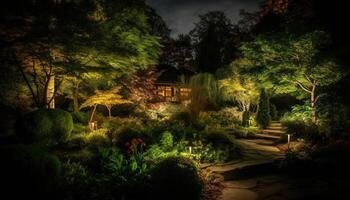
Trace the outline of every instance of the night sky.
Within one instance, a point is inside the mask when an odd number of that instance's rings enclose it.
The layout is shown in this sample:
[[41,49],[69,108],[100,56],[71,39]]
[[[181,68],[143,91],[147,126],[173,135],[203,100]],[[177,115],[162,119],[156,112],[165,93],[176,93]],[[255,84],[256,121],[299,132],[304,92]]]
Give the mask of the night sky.
[[198,19],[198,15],[205,13],[208,11],[224,11],[229,18],[234,22],[237,22],[239,19],[239,12],[242,8],[248,11],[253,11],[257,9],[259,4],[260,0],[146,0],[152,7],[156,9],[157,13],[162,16],[172,31],[172,37],[182,33],[187,33],[193,28],[194,24]]

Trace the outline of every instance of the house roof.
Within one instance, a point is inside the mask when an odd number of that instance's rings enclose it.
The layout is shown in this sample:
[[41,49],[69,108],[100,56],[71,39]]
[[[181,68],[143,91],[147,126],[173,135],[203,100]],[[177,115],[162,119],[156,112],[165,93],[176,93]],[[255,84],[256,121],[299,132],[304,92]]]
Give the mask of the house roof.
[[164,72],[158,77],[156,83],[172,84],[181,83],[181,79],[180,78],[181,76],[185,76],[186,79],[189,79],[192,75],[196,74],[195,73],[183,67],[177,68],[167,65],[159,65],[158,67],[157,65],[157,70]]

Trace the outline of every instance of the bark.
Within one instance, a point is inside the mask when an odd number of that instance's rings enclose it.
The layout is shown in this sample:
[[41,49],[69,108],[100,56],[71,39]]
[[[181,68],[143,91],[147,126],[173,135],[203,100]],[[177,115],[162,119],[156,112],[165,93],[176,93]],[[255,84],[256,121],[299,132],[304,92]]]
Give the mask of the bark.
[[109,120],[111,120],[112,119],[111,110],[112,107],[108,105],[109,106],[106,105],[107,110],[108,108]]
[[46,107],[49,109],[55,108],[55,103],[54,99],[55,93],[55,76],[53,75],[49,75],[48,78],[45,88],[45,99]]
[[94,115],[97,107],[97,105],[94,105],[94,107],[89,120],[89,126],[91,122],[92,122],[93,118]]
[[316,108],[317,110],[316,105],[317,98],[316,89],[316,84],[314,83],[312,87],[311,94],[311,108],[313,109],[312,114],[312,122],[315,123],[317,122],[317,112]]
[[78,98],[79,98],[78,88],[76,87],[75,86],[72,90],[73,107],[73,112],[75,113],[79,112],[79,102]]

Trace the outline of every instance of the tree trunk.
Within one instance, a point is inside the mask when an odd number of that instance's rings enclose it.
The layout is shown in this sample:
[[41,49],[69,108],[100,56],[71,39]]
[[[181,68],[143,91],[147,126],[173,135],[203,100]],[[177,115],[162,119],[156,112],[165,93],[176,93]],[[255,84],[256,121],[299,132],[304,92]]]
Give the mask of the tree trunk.
[[72,91],[73,107],[73,112],[75,113],[79,112],[79,99],[78,101],[79,96],[78,89],[77,87],[73,87]]
[[313,109],[312,114],[312,122],[315,123],[317,122],[317,117],[316,102],[317,100],[316,95],[317,97],[316,92],[316,87],[315,83],[312,87],[311,96],[311,108]]
[[89,120],[89,126],[91,122],[92,122],[95,111],[96,111],[97,105],[94,105],[94,107]]
[[49,75],[48,78],[45,88],[45,98],[46,108],[50,109],[55,108],[54,93],[55,95],[55,76],[53,75]]
[[109,118],[110,121],[112,119],[111,110],[112,107],[110,106],[106,106],[108,110]]

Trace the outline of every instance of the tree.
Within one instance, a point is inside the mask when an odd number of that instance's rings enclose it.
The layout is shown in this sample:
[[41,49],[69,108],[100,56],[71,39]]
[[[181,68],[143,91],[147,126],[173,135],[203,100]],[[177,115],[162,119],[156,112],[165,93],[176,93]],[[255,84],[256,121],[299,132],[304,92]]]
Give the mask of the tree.
[[159,100],[159,96],[158,92],[157,87],[155,83],[159,77],[163,72],[164,71],[157,71],[157,67],[152,66],[148,68],[149,69],[139,71],[126,79],[126,80],[122,81],[124,86],[128,91],[128,98],[131,99],[139,104],[140,106],[145,107],[149,106],[150,104],[155,102]]
[[234,40],[233,30],[231,22],[225,15],[223,12],[217,11],[213,11],[199,16],[200,19],[198,23],[196,23],[195,27],[190,33],[195,48],[196,56],[196,63],[198,66],[198,71],[203,72],[208,72],[215,73],[218,68],[223,67],[224,64],[227,64],[232,61],[234,50],[226,51],[230,48],[234,46],[232,44]]
[[117,76],[134,73],[139,69],[144,69],[157,62],[160,48],[158,37],[151,35],[147,13],[148,7],[143,0],[128,1],[124,0],[116,1],[109,0],[103,1],[72,1],[64,0],[60,1],[52,0],[27,1],[15,0],[1,8],[1,21],[2,21],[0,38],[6,46],[1,49],[5,59],[11,60],[14,66],[18,67],[33,97],[33,101],[37,107],[49,107],[59,87],[53,90],[54,82],[61,82],[63,75],[78,78],[85,73],[98,73],[113,74]]
[[248,60],[238,59],[233,62],[228,67],[220,69],[217,73],[220,78],[218,82],[221,93],[224,100],[231,100],[237,103],[239,108],[242,112],[242,124],[247,124],[249,123],[245,120],[249,120],[249,114],[257,103],[258,98],[259,94],[255,80],[253,78],[246,75],[241,71],[250,64]]
[[317,119],[317,111],[316,104],[321,95],[319,94],[318,90],[320,87],[329,85],[339,80],[343,75],[339,68],[339,66],[334,59],[332,59],[321,51],[329,42],[329,38],[326,33],[319,31],[315,31],[301,35],[296,35],[285,33],[261,36],[257,37],[253,42],[248,42],[242,45],[241,49],[245,58],[252,61],[254,65],[250,70],[251,74],[258,77],[261,83],[279,93],[292,94],[302,98],[309,98],[310,104],[313,109],[313,122],[316,123]]
[[265,89],[261,89],[260,94],[258,106],[258,108],[256,116],[256,120],[260,127],[264,129],[268,126],[271,120],[270,111],[270,106],[269,97],[266,92]]
[[120,90],[120,87],[115,87],[110,90],[106,91],[97,91],[96,90],[95,95],[89,97],[80,107],[80,109],[88,107],[93,107],[93,110],[89,120],[89,123],[91,123],[97,107],[99,105],[103,105],[108,109],[109,119],[111,119],[111,110],[113,105],[128,104],[133,102],[130,101],[122,98],[122,96],[118,94]]
[[212,74],[206,73],[203,73],[192,76],[189,83],[189,87],[191,88],[191,102],[189,105],[189,110],[191,114],[192,120],[192,121],[196,121],[198,116],[200,112],[210,108],[211,107],[215,107],[219,98],[219,90],[216,79],[215,78]]

